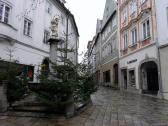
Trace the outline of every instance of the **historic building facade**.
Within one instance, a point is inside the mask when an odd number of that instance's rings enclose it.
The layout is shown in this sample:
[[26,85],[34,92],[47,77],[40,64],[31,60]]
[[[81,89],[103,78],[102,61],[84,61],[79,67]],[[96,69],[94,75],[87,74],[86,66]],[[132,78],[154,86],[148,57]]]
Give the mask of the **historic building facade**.
[[117,20],[117,4],[115,0],[107,0],[106,3],[104,11],[103,19],[101,20],[97,20],[96,33],[95,38],[94,36],[94,41],[92,41],[92,48],[94,53],[89,53],[93,55],[89,57],[94,57],[94,64],[95,68],[94,72],[97,83],[103,85],[107,86],[118,87],[118,43]]
[[154,0],[119,0],[119,5],[118,12],[119,10],[120,40],[120,71],[121,79],[120,77],[121,83],[121,88],[125,90],[129,90],[137,92],[145,93],[155,95],[162,96],[162,90],[160,68],[159,55],[158,50],[157,33],[156,12],[155,8],[156,4]]
[[107,0],[106,3],[105,7],[104,12],[102,23],[101,32],[101,49],[101,58],[100,63],[101,61],[100,72],[100,80],[102,85],[115,87],[118,86],[118,39],[117,34],[118,36],[117,29],[117,3],[113,0]]
[[24,75],[25,74],[31,73],[29,77],[30,77],[32,81],[36,81],[39,73],[40,68],[41,64],[48,64],[47,60],[49,56],[50,46],[48,40],[50,37],[51,30],[50,28],[51,24],[51,20],[56,16],[57,16],[59,20],[58,27],[58,36],[64,40],[69,48],[74,48],[75,52],[67,56],[75,63],[77,63],[77,59],[78,39],[79,36],[77,27],[75,21],[74,16],[70,12],[64,5],[65,1],[63,0],[20,0],[0,0],[0,54],[1,52],[0,59],[1,61],[14,62],[19,65],[23,66]]

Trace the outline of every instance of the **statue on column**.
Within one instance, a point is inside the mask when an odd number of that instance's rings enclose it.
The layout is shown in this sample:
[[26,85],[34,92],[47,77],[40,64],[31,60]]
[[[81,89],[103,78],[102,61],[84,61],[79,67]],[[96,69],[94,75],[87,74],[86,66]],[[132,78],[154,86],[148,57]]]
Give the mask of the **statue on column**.
[[58,28],[59,18],[56,16],[55,15],[51,22],[51,28],[50,26],[51,33],[51,37],[54,39],[58,38]]

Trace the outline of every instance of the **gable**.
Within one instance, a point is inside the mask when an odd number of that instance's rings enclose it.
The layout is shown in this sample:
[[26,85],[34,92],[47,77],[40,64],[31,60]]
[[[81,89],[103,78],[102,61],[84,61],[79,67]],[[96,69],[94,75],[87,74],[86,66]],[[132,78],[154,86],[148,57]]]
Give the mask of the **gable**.
[[106,0],[106,3],[103,16],[103,25],[101,26],[104,26],[113,13],[114,13],[117,8],[117,2],[114,0]]

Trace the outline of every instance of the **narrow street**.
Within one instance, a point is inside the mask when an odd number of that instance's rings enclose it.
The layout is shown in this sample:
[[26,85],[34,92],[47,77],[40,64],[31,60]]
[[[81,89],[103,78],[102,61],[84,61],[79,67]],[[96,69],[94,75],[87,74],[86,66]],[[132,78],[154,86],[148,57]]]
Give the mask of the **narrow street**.
[[92,97],[93,105],[89,105],[84,111],[74,117],[69,119],[61,118],[54,118],[50,119],[46,118],[37,118],[27,117],[7,116],[1,116],[0,119],[0,126],[168,126],[168,101],[161,100],[154,98],[139,95],[128,93],[120,93],[119,91],[113,90],[106,88],[101,87]]

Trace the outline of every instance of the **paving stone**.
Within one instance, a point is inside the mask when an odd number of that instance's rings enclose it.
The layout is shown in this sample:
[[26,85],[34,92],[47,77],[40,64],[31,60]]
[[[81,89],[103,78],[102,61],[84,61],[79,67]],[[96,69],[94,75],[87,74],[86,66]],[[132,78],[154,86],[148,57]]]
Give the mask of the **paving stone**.
[[[63,117],[57,118],[37,118],[37,116],[35,116],[29,117],[33,114],[29,113],[6,113],[4,114],[0,113],[0,126],[168,126],[168,101],[158,99],[150,97],[143,96],[141,95],[128,93],[110,89],[108,88],[101,87],[97,92],[93,94],[91,98],[92,98],[93,105],[92,106],[88,106],[84,111],[78,114],[74,117],[69,119],[61,118]],[[24,115],[26,116],[28,117],[24,117]]]

